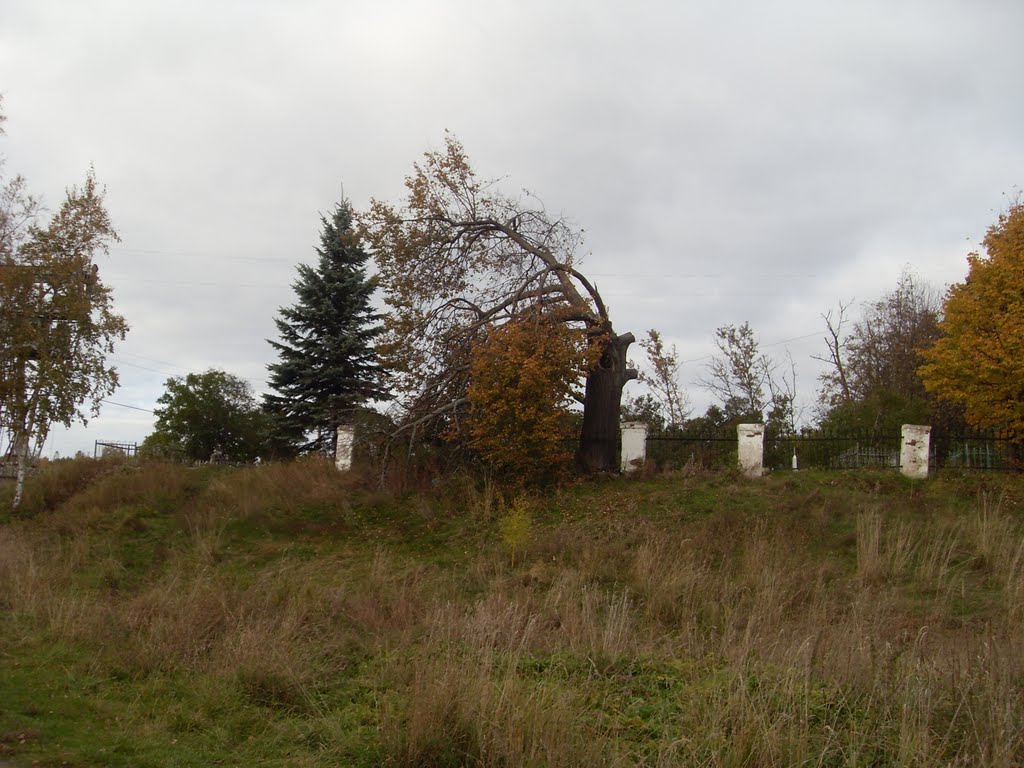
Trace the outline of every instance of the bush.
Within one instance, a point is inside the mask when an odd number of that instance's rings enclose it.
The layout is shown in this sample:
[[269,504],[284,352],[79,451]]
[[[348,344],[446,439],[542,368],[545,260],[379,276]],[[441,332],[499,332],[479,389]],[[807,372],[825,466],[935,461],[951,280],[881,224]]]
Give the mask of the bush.
[[567,473],[572,457],[570,443],[572,422],[568,409],[574,385],[584,374],[588,366],[587,342],[583,331],[569,327],[544,313],[537,312],[509,322],[491,330],[483,341],[475,345],[471,364],[469,444],[507,481],[519,485],[554,482]]

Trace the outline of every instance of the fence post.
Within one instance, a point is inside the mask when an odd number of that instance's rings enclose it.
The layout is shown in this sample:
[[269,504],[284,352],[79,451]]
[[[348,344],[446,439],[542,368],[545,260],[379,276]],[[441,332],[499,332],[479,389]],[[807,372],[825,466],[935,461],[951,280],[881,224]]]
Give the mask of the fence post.
[[621,426],[621,471],[625,473],[635,472],[644,465],[646,458],[646,444],[648,425],[644,422],[624,422]]
[[740,470],[749,477],[754,478],[763,476],[763,454],[764,426],[760,424],[738,424],[737,428],[738,436],[738,461]]
[[900,456],[900,465],[902,474],[915,479],[926,479],[928,475],[929,463],[931,426],[912,425],[906,424],[902,426],[902,440]]
[[347,471],[351,469],[352,463],[352,452],[354,440],[354,433],[355,429],[353,425],[341,425],[337,427],[337,438],[336,445],[335,464],[338,471]]

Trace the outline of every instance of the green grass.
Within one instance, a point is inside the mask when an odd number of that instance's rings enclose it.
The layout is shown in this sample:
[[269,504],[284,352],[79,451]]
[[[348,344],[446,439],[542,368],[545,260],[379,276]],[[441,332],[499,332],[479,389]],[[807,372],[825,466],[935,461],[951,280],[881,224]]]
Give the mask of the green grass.
[[1024,759],[1024,477],[951,475],[915,484],[893,473],[779,473],[754,482],[728,472],[596,480],[506,506],[493,486],[457,476],[428,493],[395,495],[372,489],[318,462],[236,469],[68,462],[33,480],[24,514],[0,516],[0,759],[18,766],[393,765],[397,766],[626,765],[1016,765]]

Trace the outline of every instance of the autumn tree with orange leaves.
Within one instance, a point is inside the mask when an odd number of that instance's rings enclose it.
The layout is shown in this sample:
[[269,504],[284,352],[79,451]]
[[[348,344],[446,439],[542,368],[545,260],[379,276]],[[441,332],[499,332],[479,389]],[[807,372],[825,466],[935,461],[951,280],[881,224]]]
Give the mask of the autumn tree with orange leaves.
[[987,255],[972,253],[968,256],[969,271],[965,282],[952,285],[945,298],[943,318],[938,326],[942,336],[922,354],[925,362],[920,369],[920,375],[928,391],[940,398],[961,405],[970,424],[980,428],[1005,430],[1016,442],[1024,442],[1024,205],[1018,202],[1010,207],[989,230],[983,242]]
[[507,483],[530,484],[556,481],[569,470],[573,456],[571,440],[575,437],[569,408],[574,398],[576,383],[585,375],[590,363],[585,333],[542,311],[526,312],[501,325],[492,328],[475,343],[471,354],[467,442]]

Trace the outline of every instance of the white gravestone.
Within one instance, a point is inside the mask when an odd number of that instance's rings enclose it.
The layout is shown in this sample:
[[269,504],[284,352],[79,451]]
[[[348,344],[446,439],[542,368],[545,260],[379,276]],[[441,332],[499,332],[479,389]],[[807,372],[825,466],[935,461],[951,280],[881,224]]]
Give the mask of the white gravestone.
[[335,463],[338,471],[347,471],[351,469],[354,438],[354,426],[350,425],[342,425],[337,428],[336,456]]
[[909,425],[902,425],[902,441],[900,457],[901,472],[906,476],[916,479],[927,479],[929,469],[930,437],[931,426]]
[[760,478],[763,474],[763,448],[764,428],[763,424],[739,424],[737,428],[738,438],[738,461],[739,467],[744,474],[752,478]]
[[646,442],[648,426],[645,422],[626,422],[621,425],[621,471],[625,473],[635,472],[644,465],[646,457]]

